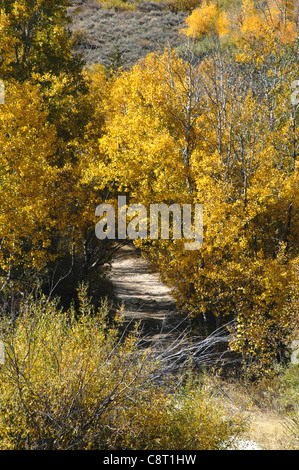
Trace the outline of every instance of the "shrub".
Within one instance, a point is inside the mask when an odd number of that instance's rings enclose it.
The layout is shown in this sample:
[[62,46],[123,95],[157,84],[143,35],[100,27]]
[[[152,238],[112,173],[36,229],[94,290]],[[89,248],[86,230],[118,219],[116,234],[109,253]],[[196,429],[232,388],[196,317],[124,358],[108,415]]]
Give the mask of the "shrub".
[[191,13],[194,9],[200,6],[201,2],[201,0],[168,0],[168,4],[170,9],[176,12],[182,11],[183,12],[187,12]]
[[288,413],[292,415],[298,415],[299,409],[299,364],[290,364],[284,368],[278,379],[278,387],[280,398],[280,403],[281,409],[284,413]]
[[0,449],[39,449],[43,450],[92,449],[159,449],[216,448],[237,430],[229,426],[222,412],[214,408],[209,400],[199,388],[189,388],[188,392],[170,392],[170,383],[157,383],[153,378],[159,374],[159,365],[149,349],[138,350],[138,336],[136,330],[126,335],[120,333],[120,320],[113,326],[108,316],[109,308],[104,304],[95,314],[86,295],[86,287],[79,290],[80,305],[77,311],[72,307],[67,314],[59,310],[56,302],[42,298],[37,301],[30,300],[23,303],[18,316],[13,325],[9,322],[2,321],[2,337],[5,347],[5,362],[0,371]]
[[[232,437],[240,433],[244,428],[244,424],[241,417],[235,416],[233,420],[228,419],[227,411],[220,404],[215,398],[208,398],[204,387],[197,388],[195,385],[187,385],[182,392],[168,401],[164,411],[167,414],[157,431],[155,439],[156,449],[182,450],[215,450],[222,449],[229,445],[232,440]],[[146,417],[144,417],[144,425],[146,422]]]
[[283,372],[279,378],[279,383],[278,383],[280,394],[280,405],[283,412],[287,417],[286,426],[292,438],[291,443],[291,447],[298,450],[299,446],[299,364],[291,364],[285,368]]

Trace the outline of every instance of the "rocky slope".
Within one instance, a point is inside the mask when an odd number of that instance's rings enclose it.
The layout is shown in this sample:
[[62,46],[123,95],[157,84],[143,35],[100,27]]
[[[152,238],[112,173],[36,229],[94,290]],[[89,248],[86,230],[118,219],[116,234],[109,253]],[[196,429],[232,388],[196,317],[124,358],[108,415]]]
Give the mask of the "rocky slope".
[[124,61],[124,66],[132,66],[140,58],[144,57],[150,52],[163,49],[169,44],[173,47],[178,45],[180,41],[179,31],[184,25],[187,14],[182,12],[176,13],[170,10],[165,3],[146,2],[139,4],[135,11],[121,11],[113,9],[105,9],[97,2],[93,0],[74,0],[69,12],[73,19],[72,29],[84,34],[76,46],[77,51],[83,52],[88,64],[96,63],[109,64],[111,55],[118,49]]

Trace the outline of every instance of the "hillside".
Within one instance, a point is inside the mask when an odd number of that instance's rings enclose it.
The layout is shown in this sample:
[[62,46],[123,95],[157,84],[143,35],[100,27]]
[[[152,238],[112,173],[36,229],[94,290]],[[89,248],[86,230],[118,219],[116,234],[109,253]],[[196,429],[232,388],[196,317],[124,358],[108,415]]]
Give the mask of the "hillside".
[[110,61],[109,56],[118,48],[124,61],[124,66],[131,66],[140,58],[153,51],[163,48],[170,43],[173,47],[179,43],[179,29],[183,26],[187,13],[170,11],[166,4],[151,2],[140,3],[135,11],[124,11],[103,8],[98,2],[91,0],[84,1],[80,0],[75,0],[69,11],[73,19],[72,29],[83,34],[76,47],[77,51],[83,52],[88,64],[99,62],[107,65]]

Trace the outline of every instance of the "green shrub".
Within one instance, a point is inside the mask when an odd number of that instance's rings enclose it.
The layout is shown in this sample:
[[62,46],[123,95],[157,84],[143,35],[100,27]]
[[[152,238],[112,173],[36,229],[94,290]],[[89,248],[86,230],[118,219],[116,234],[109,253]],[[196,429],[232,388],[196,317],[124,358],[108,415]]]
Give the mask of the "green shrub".
[[286,367],[282,375],[280,376],[278,385],[280,394],[280,406],[285,416],[287,416],[287,423],[286,425],[290,434],[292,437],[292,444],[297,450],[299,447],[299,364],[291,364],[287,367]]
[[283,408],[289,409],[293,406],[295,408],[299,411],[299,364],[289,364],[288,367],[285,367],[279,378],[278,383],[281,398],[280,400]]
[[24,302],[13,325],[9,322],[2,321],[2,337],[5,347],[5,362],[0,371],[0,449],[40,449],[44,450],[89,449],[196,449],[217,448],[237,430],[229,425],[224,414],[214,407],[209,399],[200,388],[190,388],[184,392],[170,393],[166,383],[158,385],[153,378],[159,374],[159,365],[149,349],[137,349],[138,335],[136,330],[122,338],[118,324],[111,327],[107,306],[103,305],[97,313],[93,312],[86,295],[86,288],[81,288],[79,292],[80,307],[76,313],[73,308],[66,314],[59,310],[56,302],[45,299]]

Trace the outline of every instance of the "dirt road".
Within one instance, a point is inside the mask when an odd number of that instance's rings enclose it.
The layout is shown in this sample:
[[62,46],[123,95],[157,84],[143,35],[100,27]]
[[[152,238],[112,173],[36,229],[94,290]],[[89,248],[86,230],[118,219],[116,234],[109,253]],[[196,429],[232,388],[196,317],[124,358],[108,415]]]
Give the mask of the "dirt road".
[[172,331],[176,324],[182,322],[182,317],[177,315],[175,301],[169,288],[162,283],[157,272],[153,272],[148,261],[141,256],[133,246],[129,245],[121,248],[112,263],[111,268],[110,278],[114,286],[114,294],[119,305],[124,304],[124,314],[127,321],[141,320],[143,328],[147,335],[151,336],[151,340],[156,340],[163,335]]

